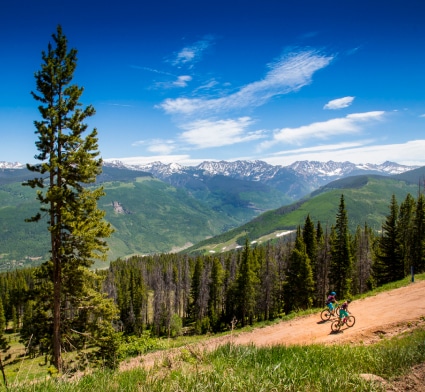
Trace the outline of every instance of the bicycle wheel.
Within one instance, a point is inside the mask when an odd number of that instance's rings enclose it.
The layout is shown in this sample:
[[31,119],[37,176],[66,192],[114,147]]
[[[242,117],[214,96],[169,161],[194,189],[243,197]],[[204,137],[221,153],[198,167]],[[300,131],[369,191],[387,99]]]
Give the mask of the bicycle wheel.
[[331,329],[333,332],[337,332],[339,331],[341,327],[340,322],[339,320],[334,320],[336,321],[333,321],[331,325]]
[[323,310],[322,309],[321,315],[321,319],[324,321],[326,321],[330,319],[331,315],[331,314],[328,308],[327,308]]
[[355,317],[351,315],[347,318],[346,323],[348,327],[352,327],[355,323]]

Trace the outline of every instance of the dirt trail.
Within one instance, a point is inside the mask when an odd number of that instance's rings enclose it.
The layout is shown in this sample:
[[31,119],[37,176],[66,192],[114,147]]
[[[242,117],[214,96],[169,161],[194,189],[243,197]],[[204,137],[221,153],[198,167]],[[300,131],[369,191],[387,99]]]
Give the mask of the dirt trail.
[[[363,299],[353,301],[349,307],[350,313],[356,317],[356,324],[348,329],[345,325],[339,333],[331,333],[330,321],[325,322],[321,321],[319,313],[261,328],[257,328],[250,332],[237,332],[232,335],[210,339],[204,343],[191,346],[192,350],[211,350],[223,344],[230,342],[234,344],[252,344],[259,346],[305,344],[321,343],[326,344],[332,344],[346,342],[368,344],[380,340],[382,336],[390,336],[398,334],[413,326],[420,326],[425,328],[425,281],[418,281],[404,287]],[[173,349],[149,354],[136,358],[122,364],[121,369],[128,369],[135,366],[150,367],[162,359],[173,355],[180,349]]]
[[331,321],[322,322],[320,316],[316,314],[256,330],[238,335],[233,341],[237,344],[245,344],[252,343],[258,346],[322,343],[334,343],[344,341],[358,342],[362,341],[367,343],[372,339],[379,339],[379,335],[397,333],[398,328],[402,328],[409,323],[424,323],[422,319],[425,315],[425,281],[420,281],[404,287],[363,299],[354,301],[349,306],[350,313],[356,317],[356,324],[351,328],[343,327],[340,333],[332,333],[330,327]]

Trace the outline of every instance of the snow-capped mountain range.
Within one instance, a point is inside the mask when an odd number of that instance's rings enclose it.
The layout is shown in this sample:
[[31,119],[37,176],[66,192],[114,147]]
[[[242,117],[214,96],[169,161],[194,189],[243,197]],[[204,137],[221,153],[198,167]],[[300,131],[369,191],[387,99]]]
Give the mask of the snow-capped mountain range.
[[[239,160],[235,161],[205,161],[196,166],[183,166],[177,163],[166,164],[158,161],[149,163],[143,163],[135,158],[123,158],[122,160],[112,159],[104,159],[104,166],[111,167],[142,171],[151,173],[154,177],[178,187],[187,187],[189,183],[204,182],[214,176],[222,176],[232,179],[259,182],[282,191],[293,199],[297,199],[330,182],[349,176],[364,174],[375,174],[388,176],[402,173],[418,168],[418,166],[408,166],[388,161],[381,164],[356,164],[349,162],[339,162],[297,161],[288,166],[272,165],[260,160],[252,161]],[[18,162],[13,163],[0,161],[0,169],[20,169],[26,167]]]
[[332,181],[349,176],[364,174],[375,174],[388,176],[402,173],[417,168],[417,166],[407,166],[388,161],[381,164],[356,164],[349,162],[337,162],[299,161],[287,166],[271,165],[263,161],[205,161],[196,166],[183,166],[176,163],[165,164],[160,162],[139,163],[134,158],[130,161],[122,160],[107,160],[103,163],[107,166],[137,170],[148,172],[157,178],[176,186],[184,186],[190,181],[203,181],[203,177],[210,177],[219,175],[239,180],[254,181],[260,182],[285,192],[290,197],[296,199]]
[[0,169],[20,169],[25,167],[26,166],[18,162],[12,162],[0,161]]
[[159,161],[148,163],[137,163],[134,159],[129,164],[125,160],[107,159],[103,162],[106,166],[121,167],[129,169],[145,171],[161,178],[165,178],[175,174],[179,174],[202,171],[204,174],[215,175],[222,175],[236,178],[254,180],[260,180],[273,177],[277,173],[282,170],[292,171],[302,175],[339,178],[349,175],[371,173],[385,175],[390,175],[399,174],[419,167],[417,166],[407,166],[392,162],[387,161],[382,164],[356,164],[349,162],[338,162],[330,161],[326,162],[310,161],[297,161],[288,166],[272,165],[260,160],[252,161],[205,161],[196,166],[183,166],[177,163],[165,164]]

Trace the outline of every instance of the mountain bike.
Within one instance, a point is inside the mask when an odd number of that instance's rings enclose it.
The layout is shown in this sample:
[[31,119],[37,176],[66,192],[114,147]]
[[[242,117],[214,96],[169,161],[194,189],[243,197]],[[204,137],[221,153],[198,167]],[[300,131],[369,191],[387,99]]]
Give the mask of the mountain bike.
[[340,305],[336,303],[334,306],[333,311],[330,311],[328,307],[327,307],[321,311],[321,318],[323,321],[327,321],[332,317],[337,317],[339,314]]
[[344,318],[333,321],[331,325],[331,328],[333,332],[338,332],[344,324],[348,326],[346,327],[352,327],[355,323],[355,317],[352,315],[347,316],[349,317],[344,317]]

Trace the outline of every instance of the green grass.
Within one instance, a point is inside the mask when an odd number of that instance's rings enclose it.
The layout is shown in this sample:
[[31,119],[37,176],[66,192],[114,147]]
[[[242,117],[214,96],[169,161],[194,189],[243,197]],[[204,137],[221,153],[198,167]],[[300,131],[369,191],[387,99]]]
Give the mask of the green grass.
[[389,379],[402,374],[409,370],[411,366],[425,361],[425,330],[415,330],[407,333],[400,337],[387,340],[371,346],[356,346],[344,345],[332,346],[318,345],[263,348],[257,348],[253,346],[235,346],[228,344],[208,353],[204,352],[192,353],[186,350],[180,356],[165,360],[149,370],[136,369],[123,372],[98,371],[75,382],[49,380],[20,387],[11,385],[9,391],[65,391],[69,392],[84,391],[147,391],[151,392],[180,391],[218,391],[222,392],[273,391],[372,391],[379,390],[377,386],[360,378],[361,373],[371,373]]

